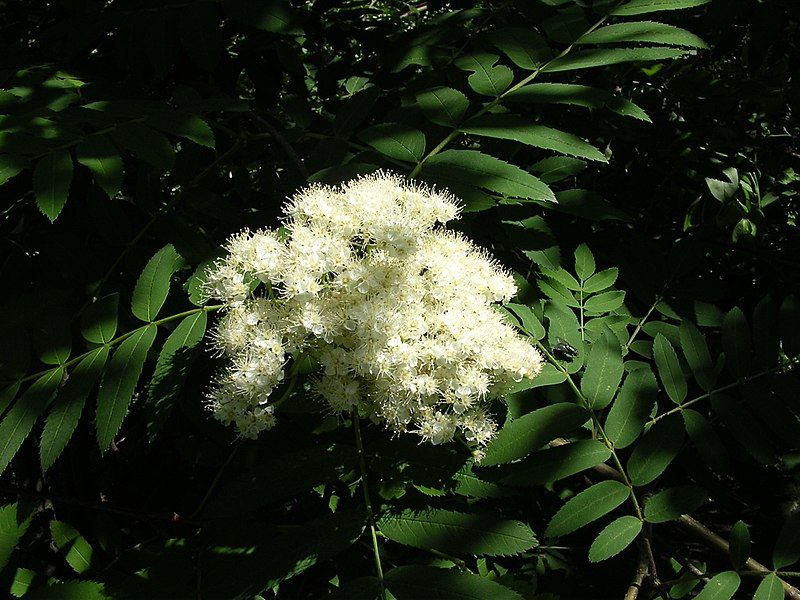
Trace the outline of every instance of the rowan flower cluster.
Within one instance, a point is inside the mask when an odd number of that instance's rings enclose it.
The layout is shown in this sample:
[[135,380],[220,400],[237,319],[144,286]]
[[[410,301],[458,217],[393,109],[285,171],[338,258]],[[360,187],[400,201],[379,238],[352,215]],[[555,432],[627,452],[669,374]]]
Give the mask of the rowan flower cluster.
[[482,446],[492,438],[497,427],[488,410],[489,400],[500,395],[510,382],[537,376],[543,364],[539,352],[511,328],[492,305],[509,300],[517,292],[513,278],[482,250],[461,235],[441,227],[458,216],[459,206],[451,195],[411,184],[392,174],[380,173],[349,182],[338,188],[315,185],[300,191],[284,208],[284,230],[244,231],[231,237],[226,246],[228,254],[207,273],[205,294],[226,304],[226,312],[213,334],[215,345],[230,361],[209,394],[209,406],[220,421],[234,424],[242,435],[251,438],[275,424],[272,392],[282,384],[288,359],[301,353],[313,355],[320,366],[312,386],[335,412],[357,410],[397,432],[413,432],[435,445],[450,441],[459,432],[473,445]]

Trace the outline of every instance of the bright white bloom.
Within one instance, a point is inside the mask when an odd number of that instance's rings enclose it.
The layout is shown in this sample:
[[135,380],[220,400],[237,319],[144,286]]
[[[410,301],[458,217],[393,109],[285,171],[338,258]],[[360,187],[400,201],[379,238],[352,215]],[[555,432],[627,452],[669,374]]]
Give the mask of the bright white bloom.
[[[335,412],[358,410],[397,432],[411,432],[434,444],[446,443],[459,435],[478,448],[484,446],[497,431],[487,406],[509,383],[538,375],[543,361],[537,350],[505,323],[492,304],[507,301],[517,293],[513,278],[482,250],[460,234],[446,231],[442,225],[458,217],[459,205],[449,194],[413,185],[394,175],[379,173],[334,188],[315,185],[300,191],[284,208],[286,236],[269,231],[242,232],[231,237],[226,246],[229,254],[209,271],[205,288],[207,296],[226,303],[226,313],[213,333],[215,347],[231,361],[209,396],[210,407],[222,422],[235,424],[242,435],[250,438],[274,425],[273,391],[282,385],[287,357],[299,353],[314,354],[320,365],[313,387]],[[251,291],[259,281],[268,285]]]

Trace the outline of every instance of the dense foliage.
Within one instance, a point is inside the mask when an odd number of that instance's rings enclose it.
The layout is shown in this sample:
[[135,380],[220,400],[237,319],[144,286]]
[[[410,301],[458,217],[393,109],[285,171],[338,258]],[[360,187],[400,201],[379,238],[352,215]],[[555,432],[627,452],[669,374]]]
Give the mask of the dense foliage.
[[[0,172],[3,304],[0,342],[0,595],[29,598],[237,598],[556,599],[605,598],[796,599],[800,553],[800,331],[798,201],[799,5],[793,0],[521,0],[457,2],[230,0],[173,3],[143,0],[8,1],[0,14]],[[216,422],[206,407],[211,381],[223,364],[206,342],[220,305],[203,303],[204,277],[231,233],[276,226],[284,200],[309,182],[335,184],[381,169],[450,190],[465,206],[455,227],[513,271],[519,291],[502,313],[548,359],[540,376],[523,380],[489,407],[500,429],[478,460],[464,443],[422,444],[349,411],[332,414],[311,389],[319,370],[314,356],[295,355],[291,375],[278,386],[277,425],[251,441]]]

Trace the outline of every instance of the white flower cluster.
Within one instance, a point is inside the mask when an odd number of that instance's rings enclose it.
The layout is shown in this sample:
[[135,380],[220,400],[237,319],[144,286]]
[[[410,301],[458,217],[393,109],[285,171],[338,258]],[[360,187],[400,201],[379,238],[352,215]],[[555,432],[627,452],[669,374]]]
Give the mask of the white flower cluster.
[[493,436],[497,427],[487,410],[489,399],[499,396],[510,382],[536,376],[543,364],[539,352],[505,323],[493,304],[509,300],[516,292],[515,281],[484,252],[462,236],[438,226],[458,217],[459,206],[450,195],[409,184],[395,175],[379,173],[334,188],[316,185],[300,191],[284,208],[286,219],[284,236],[274,231],[242,232],[229,239],[227,257],[207,273],[206,295],[225,302],[227,311],[213,335],[217,347],[231,361],[210,394],[210,407],[221,421],[235,424],[242,435],[252,437],[275,424],[270,394],[281,384],[289,355],[312,354],[321,364],[314,388],[337,413],[355,408],[398,432],[409,431],[436,445],[449,441],[460,431],[468,442],[481,447]]

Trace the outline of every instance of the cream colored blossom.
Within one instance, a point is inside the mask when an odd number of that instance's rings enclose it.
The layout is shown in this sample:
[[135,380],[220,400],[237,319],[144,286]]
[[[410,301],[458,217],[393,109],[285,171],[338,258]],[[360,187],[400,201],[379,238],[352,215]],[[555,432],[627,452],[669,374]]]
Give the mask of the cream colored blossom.
[[[543,361],[536,349],[506,324],[492,305],[509,300],[517,293],[513,278],[487,254],[461,235],[442,228],[459,214],[458,204],[449,194],[410,184],[398,176],[382,173],[352,181],[338,188],[315,185],[300,191],[284,208],[286,237],[270,231],[242,232],[231,237],[226,246],[229,255],[210,270],[204,290],[209,297],[226,302],[226,312],[213,334],[215,347],[229,359],[229,366],[209,395],[209,405],[222,422],[235,424],[242,435],[252,437],[274,425],[272,392],[282,384],[287,356],[301,352],[315,355],[320,365],[312,387],[337,413],[357,409],[396,432],[410,432],[433,444],[443,444],[459,435],[478,448],[488,443],[497,429],[487,408],[509,383],[538,375]],[[250,294],[250,280],[267,283]]]

